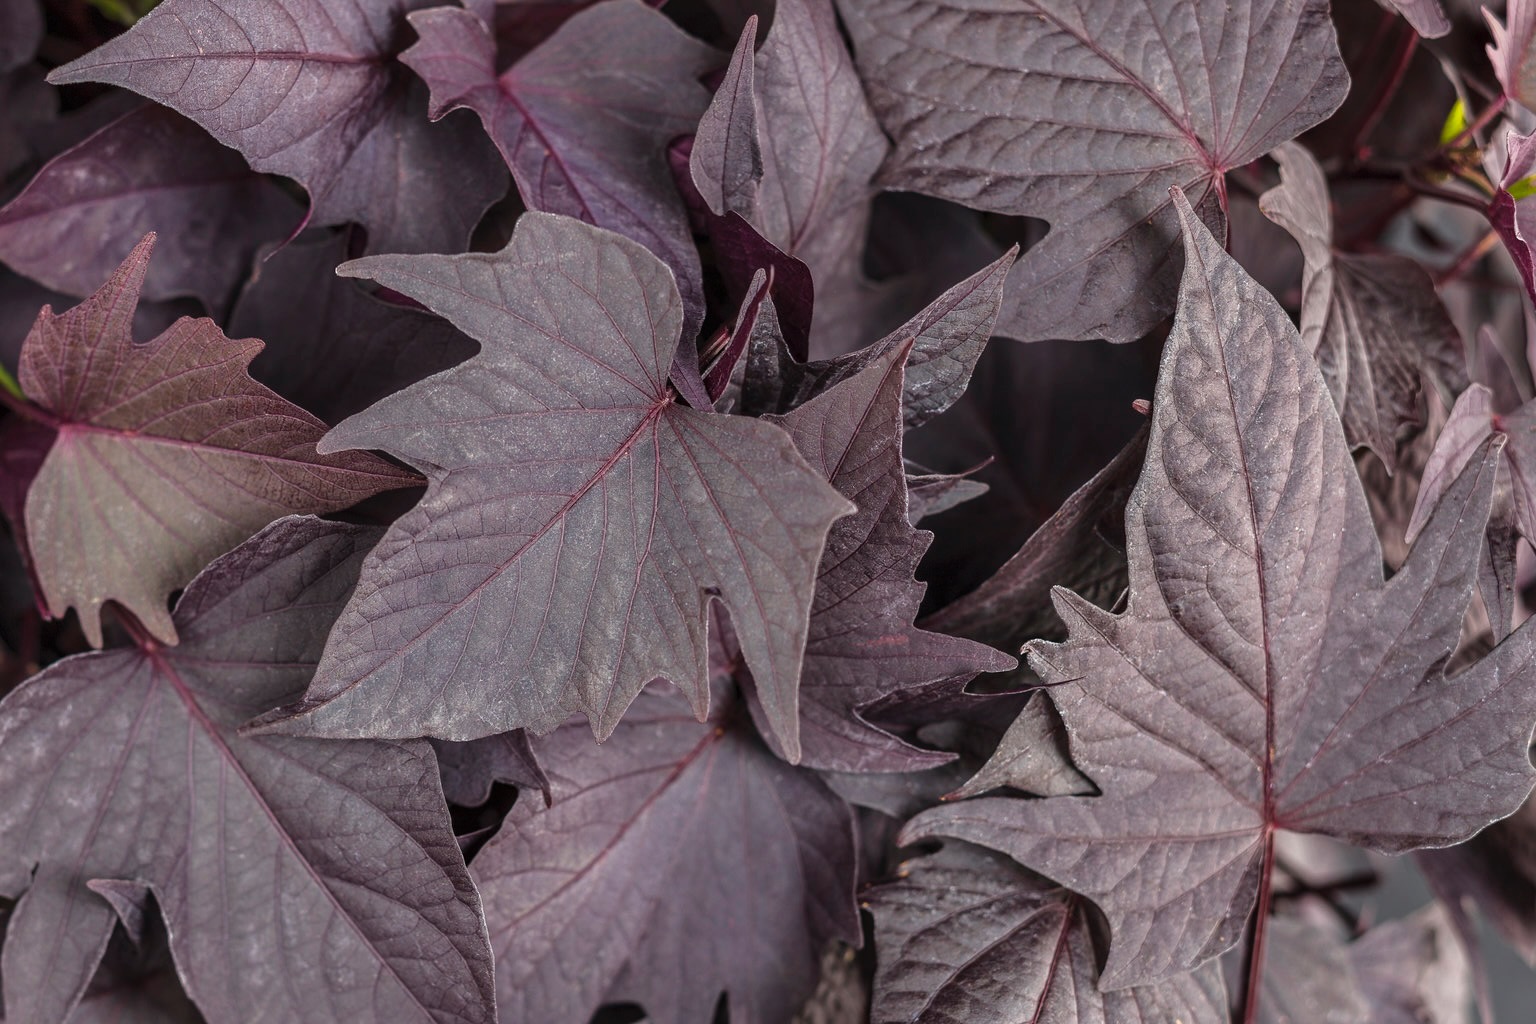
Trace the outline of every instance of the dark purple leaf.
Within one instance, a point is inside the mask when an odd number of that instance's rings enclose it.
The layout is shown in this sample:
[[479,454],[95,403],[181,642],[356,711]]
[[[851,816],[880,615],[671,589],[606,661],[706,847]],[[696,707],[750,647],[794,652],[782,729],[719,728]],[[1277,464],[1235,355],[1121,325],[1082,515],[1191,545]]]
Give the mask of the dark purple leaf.
[[948,796],[953,799],[977,796],[997,788],[1008,788],[1039,796],[1081,796],[1094,794],[1096,788],[1071,763],[1067,755],[1067,738],[1058,712],[1046,692],[1036,691],[1006,731],[993,754],[964,784]]
[[532,750],[529,738],[523,729],[466,742],[431,740],[437,754],[447,801],[466,807],[483,805],[490,797],[493,784],[499,782],[540,791],[547,806],[551,798],[550,783]]
[[219,141],[240,151],[254,169],[293,177],[310,193],[313,224],[357,222],[368,228],[368,245],[374,251],[415,252],[460,250],[479,217],[504,190],[505,179],[493,152],[467,117],[432,125],[425,119],[425,90],[393,59],[409,36],[403,16],[433,0],[375,0],[340,4],[317,0],[271,0],[262,4],[224,0],[164,0],[129,31],[50,74],[53,83],[106,82],[126,87],[191,117]]
[[345,233],[292,243],[261,261],[255,279],[243,290],[228,324],[230,335],[262,338],[267,345],[252,363],[252,377],[331,424],[408,385],[465,360],[476,352],[476,344],[441,319],[412,308],[386,303],[367,295],[357,283],[336,277],[335,268],[347,258]]
[[[1122,521],[1126,503],[1145,454],[1146,431],[1142,431],[1104,468],[1072,495],[993,576],[967,595],[924,620],[925,628],[974,639],[1006,651],[1018,650],[1030,639],[1060,636],[1060,628],[1051,606],[1051,590],[1057,586],[1067,587],[1094,604],[1114,608],[1128,584],[1123,547],[1105,539],[1101,531],[1108,524]],[[1030,681],[1023,665],[1014,676],[1021,682]]]
[[951,761],[951,755],[917,749],[867,721],[861,710],[890,693],[948,682],[958,689],[980,672],[1004,671],[1014,666],[1013,658],[976,643],[916,628],[913,624],[925,587],[912,577],[929,538],[909,525],[901,448],[904,368],[911,342],[888,350],[855,375],[783,416],[767,418],[783,425],[811,466],[857,506],[856,513],[833,524],[819,568],[801,679],[800,732],[802,762],[808,766],[842,772],[909,771]]
[[934,515],[985,494],[988,488],[986,484],[970,479],[970,473],[935,474],[931,473],[913,473],[914,466],[909,461],[908,466],[909,521],[915,526],[925,518]]
[[[495,41],[485,23],[468,11],[444,6],[413,15],[410,22],[422,38],[401,57],[431,86],[433,117],[463,106],[477,113],[512,173],[528,208],[567,215],[616,231],[646,246],[672,268],[684,299],[690,344],[703,312],[700,270],[682,202],[673,185],[665,149],[672,138],[692,131],[709,98],[697,79],[720,59],[717,53],[683,33],[660,14],[635,0],[607,0],[575,15],[529,54],[498,76]],[[623,41],[623,60],[615,60],[611,46]]]
[[237,733],[240,723],[301,691],[375,530],[287,518],[215,563],[190,584],[174,613],[181,644],[168,649],[152,641],[66,660],[29,681],[0,703],[0,833],[7,837],[0,883],[11,894],[25,891],[7,927],[3,958],[7,1020],[60,1021],[81,994],[105,947],[115,916],[110,903],[87,887],[94,879],[141,882],[151,887],[169,925],[171,950],[194,1000],[212,1022],[386,1020],[462,1023],[493,1020],[491,964],[478,900],[451,833],[431,751],[424,742],[353,741],[338,743]]
[[681,407],[665,381],[682,326],[682,307],[669,269],[637,243],[568,218],[530,212],[502,253],[444,257],[376,257],[343,266],[346,275],[371,278],[434,309],[483,345],[477,357],[384,400],[333,429],[322,448],[378,447],[423,469],[430,483],[426,498],[394,525],[366,564],[362,584],[335,630],[302,713],[287,729],[326,735],[432,736],[463,740],[524,727],[545,733],[580,709],[605,738],[645,683],[661,676],[679,685],[702,715],[708,700],[705,672],[705,612],[716,594],[730,610],[776,735],[790,757],[798,756],[798,690],[816,570],[829,526],[853,508],[797,454],[787,433],[772,424]]
[[1298,143],[1285,143],[1271,155],[1279,162],[1282,184],[1261,196],[1261,210],[1297,238],[1305,258],[1300,324],[1301,338],[1317,359],[1341,417],[1346,439],[1351,445],[1368,447],[1393,471],[1399,437],[1422,423],[1420,395],[1426,375],[1454,393],[1467,387],[1466,363],[1459,333],[1438,298],[1431,276],[1413,260],[1393,254],[1357,254],[1336,252],[1329,192],[1320,164]]
[[1536,658],[1536,629],[1528,624],[1455,679],[1443,676],[1470,597],[1499,454],[1491,442],[1447,492],[1402,569],[1384,584],[1380,547],[1324,381],[1283,310],[1223,252],[1178,195],[1186,236],[1185,280],[1154,403],[1146,463],[1126,512],[1131,601],[1124,614],[1110,614],[1059,588],[1054,595],[1071,637],[1065,644],[1030,644],[1030,665],[1049,683],[1068,730],[1073,760],[1104,794],[1033,802],[987,798],[929,812],[915,820],[906,838],[946,834],[993,847],[1094,899],[1114,929],[1103,983],[1112,989],[1168,977],[1204,962],[1237,942],[1267,880],[1276,830],[1317,833],[1391,852],[1461,841],[1517,808],[1536,778],[1527,754],[1536,713],[1536,691],[1520,683]]
[[865,897],[875,920],[875,937],[879,953],[871,1018],[873,1024],[1095,1024],[1227,1024],[1226,995],[1216,964],[1160,983],[1112,992],[1099,992],[1097,981],[1105,939],[1088,902],[997,855],[962,843],[947,843],[940,852],[902,865],[900,881],[878,886]]
[[40,71],[34,68],[23,68],[9,73],[0,73],[0,197],[9,197],[7,179],[15,172],[42,157],[34,137],[40,127],[54,120],[58,113],[58,93],[46,83]]
[[688,167],[693,181],[708,209],[719,216],[734,211],[751,222],[757,218],[758,196],[765,169],[759,133],[755,76],[758,19],[751,15],[741,33],[726,72],[699,124],[692,143]]
[[55,290],[82,297],[95,289],[148,231],[159,232],[159,258],[144,278],[144,295],[153,301],[187,295],[198,297],[209,310],[222,311],[247,273],[258,246],[285,237],[299,222],[303,209],[270,179],[252,172],[238,154],[215,142],[193,123],[164,107],[142,103],[55,158],[0,213],[0,261]]
[[808,771],[788,766],[761,746],[736,695],[719,687],[710,720],[700,725],[675,693],[644,692],[606,743],[594,747],[587,727],[573,722],[533,745],[552,782],[553,804],[519,800],[500,832],[477,855],[471,871],[483,895],[497,961],[498,1002],[504,1021],[584,1021],[604,1001],[636,1001],[658,1022],[710,1021],[719,992],[726,991],[733,1021],[785,1021],[814,988],[821,949],[833,938],[857,945],[860,933],[853,892],[856,857],[850,810]]
[[1327,117],[1343,101],[1348,85],[1325,0],[1283,0],[1260,8],[1209,0],[1152,9],[1131,0],[993,6],[971,0],[842,0],[841,7],[873,105],[896,146],[880,177],[883,185],[940,196],[980,209],[1049,219],[1052,232],[1026,254],[1011,282],[999,332],[1022,340],[1097,338],[1129,342],[1172,310],[1177,286],[1177,219],[1167,191],[1174,185],[1186,191],[1205,222],[1220,232],[1224,223],[1225,171],[1248,163]]
[[44,25],[42,8],[38,0],[0,0],[0,74],[22,67],[31,60],[43,35]]
[[831,302],[865,287],[858,256],[863,247],[875,188],[871,182],[889,147],[869,107],[855,68],[838,31],[830,0],[780,0],[762,50],[754,56],[750,45],[756,26],[744,30],[726,77],[698,129],[691,161],[694,179],[715,214],[737,213],[779,250],[807,265],[819,296]]
[[1522,136],[1510,129],[1505,136],[1506,161],[1493,198],[1486,210],[1489,222],[1504,244],[1515,264],[1527,292],[1536,302],[1536,252],[1531,248],[1536,241],[1536,198],[1528,196],[1518,199],[1510,192],[1536,171],[1536,133]]
[[877,343],[842,356],[807,363],[794,360],[784,340],[769,334],[758,335],[760,343],[750,356],[743,388],[743,408],[750,413],[784,413],[887,358],[894,350],[911,343],[902,398],[903,431],[915,429],[951,407],[964,394],[996,320],[1004,284],[1016,254],[1012,250],[987,267],[946,291],[917,315]]
[[100,610],[107,599],[125,606],[162,643],[177,642],[165,599],[212,559],[286,513],[336,511],[382,491],[414,484],[416,477],[366,453],[320,456],[315,447],[326,425],[249,378],[246,368],[261,342],[229,340],[210,320],[182,318],[149,344],[134,344],[129,328],[155,240],[150,234],[96,293],[62,315],[44,307],[22,350],[19,381],[26,396],[38,405],[58,435],[27,493],[25,515],[28,543],[50,612],[58,617],[73,605],[93,646],[101,646]]

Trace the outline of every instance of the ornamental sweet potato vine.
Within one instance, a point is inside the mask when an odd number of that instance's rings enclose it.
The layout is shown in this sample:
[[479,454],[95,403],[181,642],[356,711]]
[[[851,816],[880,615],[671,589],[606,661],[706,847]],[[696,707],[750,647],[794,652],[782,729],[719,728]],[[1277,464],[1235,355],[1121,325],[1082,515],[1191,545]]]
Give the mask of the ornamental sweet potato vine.
[[[1536,268],[1536,5],[1342,0],[664,0],[408,0],[0,0],[0,1009],[7,1021],[972,1024],[1492,1021],[1530,980],[1487,971],[1489,935],[1536,965],[1533,593]],[[1435,897],[1415,913],[1380,896],[1418,874]]]

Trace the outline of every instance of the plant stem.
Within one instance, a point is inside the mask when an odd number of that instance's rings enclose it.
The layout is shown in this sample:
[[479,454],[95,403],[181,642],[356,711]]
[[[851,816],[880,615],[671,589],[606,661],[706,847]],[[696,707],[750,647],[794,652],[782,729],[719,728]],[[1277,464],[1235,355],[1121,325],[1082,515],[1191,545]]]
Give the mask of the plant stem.
[[60,422],[58,418],[46,410],[13,393],[8,388],[0,387],[0,407],[10,411],[18,416],[56,429]]
[[1490,229],[1477,242],[1470,246],[1447,268],[1434,276],[1434,282],[1437,288],[1458,279],[1471,268],[1499,243],[1499,238],[1496,232]]
[[1256,901],[1256,915],[1245,954],[1243,975],[1244,983],[1241,1021],[1245,1024],[1257,1024],[1261,986],[1262,969],[1267,941],[1267,924],[1269,920],[1275,858],[1273,827],[1266,827],[1261,865],[1260,887]]
[[1349,150],[1358,157],[1364,152],[1366,141],[1380,123],[1403,81],[1417,49],[1418,33],[1409,29],[1399,44],[1388,79],[1378,94],[1372,106],[1356,128]]

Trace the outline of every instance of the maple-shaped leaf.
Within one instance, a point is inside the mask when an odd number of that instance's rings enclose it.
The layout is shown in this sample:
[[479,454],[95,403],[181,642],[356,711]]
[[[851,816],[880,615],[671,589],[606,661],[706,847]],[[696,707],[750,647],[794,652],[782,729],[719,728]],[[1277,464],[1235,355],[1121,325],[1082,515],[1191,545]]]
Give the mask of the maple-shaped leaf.
[[6,931],[3,960],[7,1020],[60,1021],[79,998],[107,943],[116,912],[133,918],[148,887],[167,920],[172,954],[192,998],[212,1024],[283,1021],[388,1020],[466,1024],[494,1020],[490,956],[479,901],[451,832],[434,759],[425,741],[317,741],[298,737],[240,735],[242,722],[300,693],[377,530],[289,517],[206,568],[188,587],[174,613],[181,644],[168,649],[153,641],[62,660],[8,695],[0,709],[0,891],[21,896]]
[[227,325],[232,336],[260,337],[267,344],[251,365],[252,376],[278,393],[332,424],[404,387],[465,360],[477,350],[476,344],[443,320],[418,309],[384,302],[367,294],[358,282],[338,278],[334,271],[346,258],[347,236],[345,232],[318,239],[300,239],[267,256],[260,264],[258,273],[241,294]]
[[912,528],[907,517],[906,482],[902,459],[903,367],[912,348],[911,343],[889,350],[856,375],[774,421],[784,426],[810,464],[858,507],[856,513],[833,524],[820,562],[801,679],[800,730],[802,764],[842,772],[908,771],[948,762],[952,755],[918,749],[868,721],[863,712],[870,704],[895,692],[941,683],[958,689],[980,672],[1002,671],[1014,666],[1013,658],[978,643],[920,629],[912,625],[925,588],[913,575],[932,535]]
[[1280,165],[1281,184],[1260,197],[1261,210],[1295,237],[1305,257],[1300,324],[1301,337],[1317,359],[1341,417],[1346,440],[1353,446],[1369,447],[1390,470],[1395,469],[1397,441],[1406,430],[1423,424],[1419,400],[1425,374],[1439,381],[1452,393],[1465,389],[1467,380],[1460,335],[1437,295],[1430,275],[1412,259],[1394,254],[1357,254],[1335,251],[1329,191],[1320,165],[1302,145],[1287,142],[1271,154]]
[[253,169],[292,177],[309,192],[313,224],[357,222],[367,227],[370,250],[395,252],[458,251],[481,215],[503,192],[506,179],[498,159],[472,121],[460,117],[434,125],[426,119],[426,91],[395,58],[407,35],[405,14],[433,0],[361,0],[339,4],[329,0],[163,0],[126,32],[49,74],[53,83],[107,82],[138,92],[191,118],[222,143],[240,151]]
[[497,254],[368,258],[342,267],[419,301],[483,344],[479,356],[383,400],[332,430],[321,449],[377,447],[423,469],[430,484],[425,499],[395,523],[366,563],[358,592],[338,622],[305,705],[285,728],[325,735],[431,736],[464,740],[524,727],[546,733],[579,709],[602,738],[610,733],[636,693],[658,676],[679,685],[702,714],[706,704],[706,610],[716,596],[728,606],[775,732],[791,758],[798,754],[798,689],[817,566],[830,523],[853,509],[797,452],[787,433],[770,423],[684,407],[666,382],[683,321],[681,303],[669,269],[636,242],[570,218],[530,212],[519,219],[509,246]]
[[1137,0],[1032,0],[1000,6],[973,0],[840,0],[871,102],[896,145],[880,177],[886,187],[923,192],[984,210],[1047,219],[1051,233],[1024,255],[1011,281],[999,332],[1026,341],[1056,338],[1133,341],[1173,308],[1178,272],[1177,218],[1168,197],[1170,186],[1182,187],[1213,230],[1224,224],[1225,171],[1244,165],[1323,120],[1341,104],[1349,86],[1325,0],[1285,0],[1261,6],[1206,0],[1148,8]]
[[[682,201],[673,184],[666,156],[667,142],[692,130],[709,99],[698,78],[717,64],[719,53],[687,35],[659,12],[635,0],[607,0],[573,16],[539,46],[498,75],[496,40],[485,22],[468,10],[443,6],[411,15],[410,21],[421,39],[401,56],[430,86],[433,117],[464,106],[476,113],[510,169],[525,203],[532,209],[571,216],[617,232],[643,244],[672,267],[688,310],[688,322],[696,331],[703,307],[701,271]],[[622,39],[622,58],[616,58],[613,45]]]
[[1177,194],[1186,240],[1186,263],[1178,316],[1164,352],[1144,470],[1126,509],[1130,606],[1114,615],[1060,589],[1054,595],[1070,636],[1064,644],[1032,643],[1029,664],[1048,683],[1067,727],[1073,760],[1103,795],[1033,801],[984,799],[927,812],[908,827],[906,839],[943,833],[991,847],[1093,899],[1108,916],[1113,933],[1103,984],[1111,989],[1165,978],[1204,962],[1237,942],[1256,903],[1265,911],[1277,830],[1317,833],[1391,852],[1458,842],[1518,807],[1536,779],[1527,752],[1536,720],[1536,628],[1528,624],[1454,679],[1444,676],[1471,592],[1499,454],[1491,441],[1448,491],[1399,572],[1383,583],[1381,549],[1322,375],[1279,304],[1232,261]]
[[[866,286],[860,263],[876,187],[872,181],[890,147],[867,101],[855,66],[842,41],[831,0],[783,0],[775,6],[772,25],[759,53],[752,52],[757,30],[755,19],[744,30],[723,81],[700,124],[690,158],[690,172],[709,208],[716,214],[737,214],[779,251],[807,265],[822,307],[857,302]],[[836,318],[823,318],[827,327],[837,327]]]
[[875,887],[864,897],[873,917],[878,954],[871,1017],[873,1024],[1015,1024],[1022,1021],[1066,1024],[1227,1024],[1228,1014],[1222,976],[1215,962],[1160,983],[1101,993],[1097,981],[1105,940],[1088,901],[986,850],[951,841],[937,853],[901,865],[900,880]]
[[834,938],[857,946],[860,934],[854,891],[857,859],[851,810],[809,770],[788,766],[761,744],[739,699],[726,685],[729,667],[716,656],[716,690],[710,721],[700,724],[676,693],[643,693],[608,741],[595,748],[585,725],[573,722],[532,744],[551,781],[553,803],[519,799],[498,834],[477,854],[470,871],[482,895],[497,962],[497,999],[504,1021],[585,1021],[605,1001],[637,1001],[658,1024],[710,1021],[721,991],[727,992],[732,1021],[786,1021],[815,987],[820,951]]
[[253,172],[238,154],[214,141],[196,125],[168,109],[141,101],[133,108],[50,161],[15,198],[0,209],[0,261],[51,288],[74,295],[88,295],[151,229],[160,233],[159,257],[146,275],[143,292],[149,300],[194,295],[210,310],[223,310],[236,287],[245,279],[258,246],[285,237],[300,221],[303,209],[270,178]]
[[245,369],[262,345],[258,340],[231,341],[208,319],[181,318],[147,344],[132,341],[132,319],[155,240],[149,234],[96,293],[61,315],[44,306],[23,346],[18,377],[21,389],[56,436],[27,493],[24,515],[28,544],[48,608],[57,617],[73,605],[93,646],[101,646],[100,609],[108,599],[125,606],[160,641],[175,644],[176,632],[165,602],[169,593],[185,584],[208,562],[284,514],[338,510],[384,490],[412,485],[418,478],[367,453],[319,456],[314,447],[325,431],[325,424],[250,379]]

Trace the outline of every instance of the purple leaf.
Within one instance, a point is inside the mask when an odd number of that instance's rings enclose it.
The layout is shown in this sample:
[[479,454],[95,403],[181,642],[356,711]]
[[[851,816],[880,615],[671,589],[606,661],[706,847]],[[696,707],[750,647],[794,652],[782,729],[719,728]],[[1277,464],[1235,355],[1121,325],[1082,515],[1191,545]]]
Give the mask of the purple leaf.
[[144,936],[133,941],[120,929],[114,932],[99,969],[78,1005],[69,1017],[69,1024],[204,1024],[205,1020],[188,998],[176,974],[163,924],[159,919],[159,912],[151,907],[146,915]]
[[[1105,522],[1122,520],[1125,506],[1145,454],[1146,432],[1142,430],[1112,462],[1070,496],[1054,514],[1031,535],[1022,548],[991,577],[973,591],[924,620],[924,627],[953,635],[968,637],[1004,650],[1017,650],[1030,639],[1056,636],[1060,630],[1049,600],[1053,586],[1064,586],[1094,604],[1113,607],[1128,586],[1123,549],[1104,539],[1100,531]],[[1026,671],[1022,666],[1014,678],[1028,682]]]
[[1004,787],[1039,796],[1080,796],[1094,794],[1095,788],[1066,758],[1066,736],[1060,718],[1046,692],[1037,690],[1005,732],[992,755],[963,785],[948,796],[952,799],[975,796]]
[[842,772],[910,771],[948,762],[950,755],[917,749],[867,721],[861,709],[894,692],[948,682],[958,689],[980,672],[1004,671],[1016,664],[1011,657],[976,643],[916,628],[913,623],[925,587],[912,577],[930,537],[912,527],[907,519],[905,475],[901,456],[903,367],[912,346],[892,347],[857,374],[783,416],[767,418],[783,425],[811,466],[857,506],[856,513],[833,524],[819,568],[801,683],[801,759],[808,766]]
[[970,479],[970,473],[937,474],[933,473],[913,473],[914,465],[909,462],[907,468],[909,521],[915,526],[928,516],[935,515],[986,493],[988,489],[986,484]]
[[577,710],[586,712],[598,737],[607,737],[642,686],[659,676],[679,685],[701,715],[706,707],[705,614],[714,594],[729,607],[774,730],[790,757],[798,756],[798,688],[817,565],[830,523],[853,508],[796,453],[790,437],[772,424],[681,407],[665,381],[682,326],[682,308],[669,270],[636,242],[568,218],[530,212],[522,217],[506,250],[452,257],[376,257],[343,266],[348,276],[364,276],[426,304],[483,345],[479,356],[384,400],[334,429],[322,448],[378,447],[424,470],[430,487],[421,504],[397,521],[366,563],[361,586],[335,629],[301,715],[286,728],[324,735],[432,736],[464,740],[520,728],[546,733]]
[[829,302],[865,286],[857,257],[863,248],[875,186],[871,182],[889,147],[868,105],[854,65],[842,42],[830,0],[780,0],[761,52],[752,54],[755,26],[745,29],[722,85],[698,129],[690,166],[706,202],[716,214],[738,214],[779,250],[807,265],[818,293]]
[[751,15],[741,33],[725,75],[699,123],[690,152],[689,167],[691,178],[708,208],[717,215],[735,212],[752,223],[757,217],[758,195],[765,170],[763,152],[759,137],[755,75],[755,49],[759,20]]
[[[1407,20],[1416,32],[1424,38],[1437,38],[1447,35],[1451,30],[1451,24],[1438,0],[1387,0],[1388,4]],[[1524,0],[1512,0],[1517,4]]]
[[1167,1024],[1227,1024],[1226,994],[1215,963],[1161,983],[1118,991],[1100,992],[1097,983],[1104,938],[1087,901],[992,853],[960,843],[947,843],[940,852],[902,865],[901,880],[876,887],[867,895],[879,951],[871,1019],[874,1024],[1013,1024],[1023,1021],[1057,1024]]
[[144,295],[153,301],[192,294],[210,310],[223,310],[248,271],[258,246],[285,237],[299,222],[303,210],[271,180],[250,170],[239,155],[215,142],[193,123],[164,107],[142,103],[55,158],[37,174],[18,196],[0,209],[0,261],[53,289],[73,295],[88,295],[150,230],[160,233],[159,257],[144,280]]
[[100,609],[113,599],[133,613],[159,641],[173,645],[177,633],[164,604],[170,592],[184,585],[204,565],[283,514],[340,510],[381,491],[414,484],[416,477],[366,453],[321,456],[315,450],[325,424],[250,379],[245,369],[262,343],[227,339],[210,320],[182,318],[149,344],[134,344],[129,330],[155,239],[149,234],[96,293],[62,315],[44,306],[22,350],[19,385],[59,432],[27,494],[25,514],[28,543],[50,612],[57,617],[73,605],[93,646],[101,646]]
[[1501,239],[1514,262],[1528,295],[1536,302],[1536,252],[1531,248],[1536,239],[1536,202],[1528,196],[1518,200],[1511,192],[1536,170],[1536,133],[1522,136],[1511,130],[1505,134],[1506,161],[1498,182],[1498,187],[1487,209],[1488,222]]
[[142,882],[153,891],[169,926],[172,953],[193,999],[213,1024],[253,1021],[415,1020],[454,1024],[493,1020],[491,965],[479,902],[452,836],[430,748],[423,742],[354,741],[339,743],[237,733],[240,723],[301,691],[375,532],[308,519],[284,519],[209,567],[189,585],[174,614],[182,643],[170,649],[151,641],[62,661],[17,689],[0,704],[0,833],[7,837],[0,883],[9,894],[25,889],[5,935],[6,1018],[59,1022],[83,991],[112,930],[113,909],[87,886],[95,879]]
[[876,364],[886,361],[892,352],[910,343],[911,351],[906,363],[902,401],[903,430],[913,430],[950,408],[964,394],[996,320],[1004,283],[1016,255],[1013,250],[945,292],[918,314],[877,343],[842,356],[806,363],[794,361],[787,345],[770,334],[759,335],[759,349],[749,357],[742,404],[747,411],[784,413]]
[[368,245],[374,251],[416,252],[460,250],[480,216],[504,190],[505,178],[491,149],[466,117],[431,125],[425,120],[425,93],[394,60],[405,35],[404,15],[432,0],[378,0],[339,4],[316,0],[273,0],[261,4],[228,0],[164,0],[124,34],[53,72],[48,79],[57,84],[95,81],[121,85],[191,117],[219,141],[240,151],[254,169],[293,177],[310,193],[312,224],[359,222],[368,229]]
[[1501,24],[1490,11],[1483,8],[1492,40],[1486,48],[1488,57],[1506,96],[1529,108],[1536,107],[1536,55],[1531,52],[1532,41],[1536,39],[1536,5],[1526,0],[1510,0],[1505,9],[1505,22]]
[[[477,113],[513,175],[528,208],[566,215],[615,231],[646,246],[672,268],[684,298],[690,343],[702,316],[703,301],[698,258],[666,157],[667,142],[692,130],[709,99],[698,78],[719,60],[718,53],[683,33],[660,14],[635,0],[607,0],[575,15],[533,51],[498,76],[495,41],[485,23],[468,11],[444,6],[412,15],[411,23],[421,37],[401,58],[430,85],[433,117],[463,106]],[[611,49],[614,40],[623,40],[623,60],[615,61]]]
[[1369,447],[1391,471],[1396,467],[1397,439],[1415,426],[1421,426],[1420,395],[1426,375],[1442,382],[1451,393],[1468,386],[1460,335],[1440,302],[1429,274],[1414,261],[1396,254],[1346,254],[1333,249],[1333,221],[1326,179],[1318,162],[1298,143],[1285,143],[1271,154],[1280,164],[1281,185],[1263,194],[1261,210],[1298,240],[1305,258],[1300,325],[1302,340],[1317,359],[1341,417],[1346,439],[1351,445]]
[[431,741],[437,754],[447,801],[466,807],[483,805],[490,797],[493,783],[501,782],[542,792],[546,806],[551,800],[550,784],[546,774],[538,763],[525,730],[513,731],[463,743],[438,740]]
[[1225,171],[1248,163],[1327,117],[1343,101],[1348,85],[1325,0],[1285,0],[1261,7],[1208,0],[1151,9],[1130,0],[1089,4],[1028,2],[1001,8],[970,0],[842,0],[841,7],[875,111],[896,145],[880,179],[888,187],[919,191],[994,212],[1048,218],[1053,228],[1045,240],[1027,252],[1011,282],[999,333],[1028,341],[1053,338],[1133,340],[1167,314],[1174,305],[1178,264],[1177,221],[1167,190],[1181,187],[1213,230],[1224,226]]
[[257,275],[242,293],[227,326],[233,336],[261,337],[267,345],[252,363],[252,376],[287,399],[333,424],[407,385],[466,360],[477,350],[475,343],[441,319],[412,308],[386,303],[370,296],[354,281],[337,279],[335,268],[345,260],[346,236],[342,233],[289,244],[261,261]]
[[1491,499],[1498,445],[1491,442],[1449,489],[1400,572],[1384,584],[1380,546],[1322,376],[1279,305],[1241,271],[1176,195],[1186,235],[1186,267],[1179,314],[1163,355],[1145,467],[1126,511],[1130,607],[1116,616],[1058,588],[1055,601],[1071,635],[1066,644],[1030,644],[1030,663],[1053,690],[1070,737],[1073,760],[1104,795],[1030,802],[989,798],[928,812],[908,827],[907,840],[940,833],[988,845],[1090,897],[1105,911],[1114,933],[1103,981],[1109,990],[1166,978],[1202,963],[1236,943],[1256,903],[1265,908],[1276,830],[1317,833],[1391,852],[1459,842],[1518,807],[1536,779],[1527,752],[1536,718],[1536,691],[1523,683],[1536,657],[1536,629],[1528,624],[1453,680],[1444,675],[1474,583],[1477,552]]
[[554,798],[547,810],[536,801],[518,801],[500,832],[477,855],[471,871],[483,897],[497,961],[498,1002],[503,1019],[514,1021],[585,1021],[603,1001],[638,1001],[657,1022],[709,1021],[720,991],[727,991],[732,1021],[784,1021],[812,993],[822,946],[834,938],[857,945],[860,933],[853,892],[856,857],[851,812],[811,772],[788,766],[760,745],[735,694],[717,692],[710,721],[700,725],[674,693],[643,693],[607,743],[594,747],[587,729],[576,722],[533,744],[550,777]]

